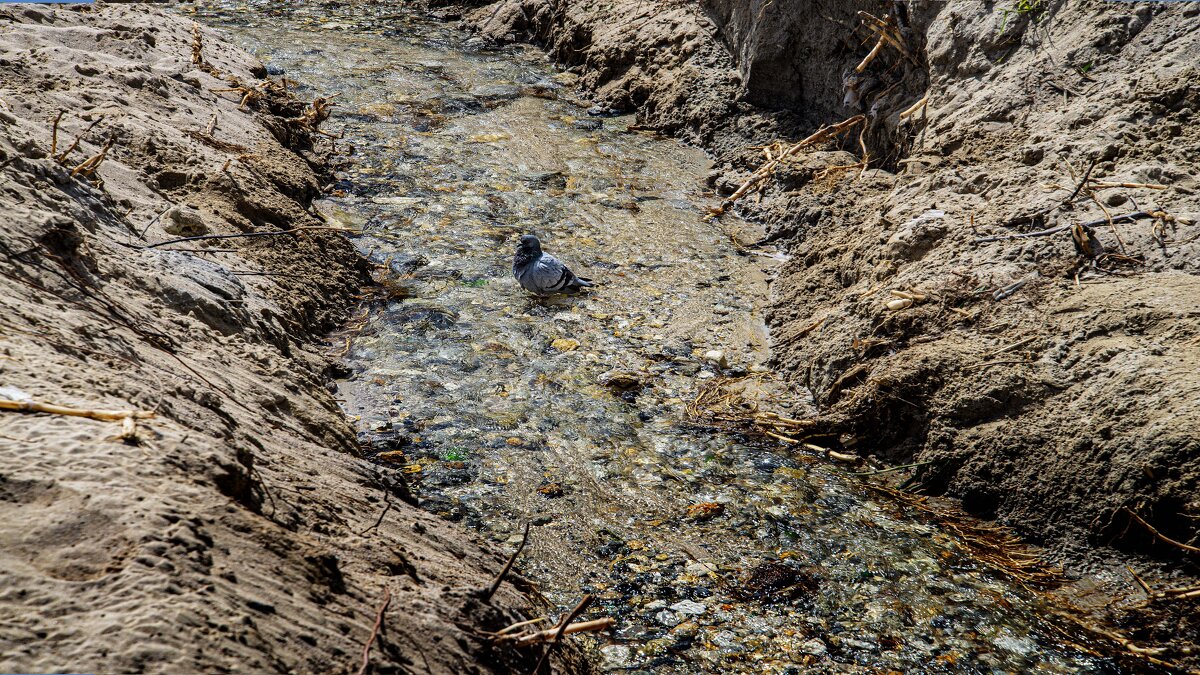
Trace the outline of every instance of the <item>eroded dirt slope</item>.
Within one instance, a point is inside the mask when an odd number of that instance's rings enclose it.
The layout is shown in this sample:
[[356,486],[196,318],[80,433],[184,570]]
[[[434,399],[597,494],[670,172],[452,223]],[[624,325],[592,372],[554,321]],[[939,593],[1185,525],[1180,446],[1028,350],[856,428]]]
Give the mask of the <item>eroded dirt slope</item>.
[[[342,234],[316,230],[281,236],[193,241],[149,247],[179,237],[323,226],[310,209],[322,157],[302,121],[313,109],[266,80],[263,66],[206,30],[197,62],[192,23],[143,6],[67,9],[7,4],[0,12],[0,331],[0,399],[38,401],[84,409],[152,411],[123,439],[121,424],[79,417],[0,411],[0,671],[352,673],[357,667],[386,588],[393,594],[371,657],[375,672],[506,672],[511,660],[491,658],[463,628],[498,628],[517,619],[531,600],[506,584],[486,607],[469,595],[489,582],[504,559],[414,506],[399,476],[358,458],[354,434],[325,385],[328,362],[314,342],[341,319],[368,272]],[[240,86],[259,90],[240,107],[245,92],[213,91]]]

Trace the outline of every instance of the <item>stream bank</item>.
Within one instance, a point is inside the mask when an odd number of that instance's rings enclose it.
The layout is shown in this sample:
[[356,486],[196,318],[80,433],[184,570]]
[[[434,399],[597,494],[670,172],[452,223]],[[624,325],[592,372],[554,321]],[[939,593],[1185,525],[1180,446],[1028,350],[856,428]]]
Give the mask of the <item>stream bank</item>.
[[[192,21],[145,5],[41,6],[23,4],[0,7],[0,398],[88,409],[153,412],[133,426],[67,415],[0,411],[0,670],[7,672],[199,673],[220,672],[355,673],[387,589],[391,595],[381,634],[369,654],[375,672],[471,673],[533,668],[526,654],[517,665],[464,637],[463,626],[498,629],[537,604],[535,596],[505,584],[487,607],[470,594],[488,585],[505,558],[458,528],[417,508],[398,473],[359,458],[355,434],[327,388],[331,365],[320,340],[346,317],[370,271],[343,234],[329,231],[310,207],[323,185],[328,143],[298,120],[313,119],[309,100],[296,98],[254,58],[204,27],[198,52]],[[318,227],[291,235],[198,240],[146,248],[175,238],[266,232]],[[74,170],[109,147],[96,171]],[[213,91],[248,86],[261,92],[242,105],[243,92]]]
[[[798,154],[737,205],[738,214],[766,223],[769,241],[792,256],[772,288],[771,324],[778,369],[817,404],[821,432],[885,463],[921,465],[901,477],[928,494],[955,496],[969,512],[1014,528],[1077,578],[1085,596],[1096,583],[1119,600],[1085,604],[1168,657],[1196,666],[1197,623],[1188,603],[1151,600],[1123,566],[1140,570],[1156,589],[1195,587],[1199,571],[1185,549],[1157,538],[1129,514],[1137,513],[1173,541],[1195,545],[1200,514],[1200,322],[1197,318],[1200,218],[1196,165],[1200,11],[1192,4],[1075,2],[1008,3],[840,2],[565,3],[548,0],[507,0],[473,9],[449,11],[492,40],[535,40],[579,77],[598,107],[638,113],[639,121],[703,145],[716,154],[711,184],[728,196],[765,162],[761,147],[806,136],[819,127],[865,113],[871,125],[863,140],[873,160],[868,171],[833,169],[860,161],[857,135]],[[904,50],[886,44],[868,60],[879,36],[860,12],[889,17]],[[1093,221],[1093,233],[1085,254],[1072,242],[1070,224]],[[1160,208],[1168,218],[1108,223],[1105,219]],[[924,299],[896,312],[885,304],[914,289]],[[1027,234],[1065,224],[1054,236]]]

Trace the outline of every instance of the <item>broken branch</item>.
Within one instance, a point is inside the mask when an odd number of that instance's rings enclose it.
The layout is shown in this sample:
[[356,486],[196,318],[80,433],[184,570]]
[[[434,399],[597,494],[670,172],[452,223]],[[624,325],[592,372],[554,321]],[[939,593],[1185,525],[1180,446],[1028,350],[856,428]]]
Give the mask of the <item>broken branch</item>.
[[74,151],[82,140],[104,117],[102,116],[95,120],[81,133],[76,137],[68,148],[58,155],[55,159],[58,163],[63,164],[72,151]]
[[878,40],[873,48],[863,60],[856,66],[855,71],[860,73],[863,72],[879,53],[882,49],[886,42],[885,38],[881,36]]
[[[560,640],[571,622],[581,614],[591,603],[595,597],[589,594],[584,596],[574,609],[563,617],[555,629],[547,647],[532,672],[535,675],[540,671],[543,664],[548,658],[554,647]],[[522,645],[522,640],[518,639],[518,645]]]
[[[594,632],[606,630],[615,625],[615,619],[608,617],[599,619],[569,624],[562,629],[561,635],[568,635],[581,632]],[[523,636],[515,641],[516,646],[523,646],[550,641],[557,635],[559,629],[555,628]]]
[[903,120],[913,115],[926,106],[930,96],[927,94],[910,107],[907,109],[899,113],[899,118]]
[[146,419],[154,417],[154,413],[146,411],[128,410],[83,409],[31,401],[25,401],[0,399],[0,410],[8,410],[22,412],[53,414],[67,416],[84,417],[104,421],[122,421],[128,418]]
[[60,110],[53,120],[52,127],[52,138],[50,154],[52,158],[56,154],[58,138],[58,128],[61,120],[66,111]]

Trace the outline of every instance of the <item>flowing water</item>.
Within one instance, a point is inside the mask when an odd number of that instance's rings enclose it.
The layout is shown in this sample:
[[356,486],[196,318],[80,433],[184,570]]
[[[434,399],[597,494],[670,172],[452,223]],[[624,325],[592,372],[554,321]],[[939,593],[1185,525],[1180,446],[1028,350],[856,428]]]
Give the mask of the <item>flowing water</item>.
[[[729,240],[737,222],[711,223],[702,216],[715,199],[704,192],[704,154],[629,128],[632,118],[596,118],[571,102],[572,75],[555,71],[538,50],[520,46],[496,48],[443,24],[386,5],[209,1],[196,6],[198,18],[221,28],[299,85],[300,97],[336,94],[339,107],[327,129],[345,128],[342,148],[354,154],[322,210],[369,233],[358,240],[363,252],[386,269],[391,298],[374,304],[363,324],[346,338],[346,362],[354,374],[338,384],[347,410],[380,460],[404,467],[425,507],[513,548],[526,521],[535,524],[519,566],[560,612],[591,592],[598,600],[587,616],[614,616],[617,630],[592,639],[606,668],[659,673],[752,672],[1116,672],[1110,663],[1062,646],[1035,595],[987,573],[946,534],[871,498],[856,480],[822,460],[687,422],[683,407],[708,380],[763,372],[769,338],[760,313],[773,260],[738,256]],[[527,231],[539,234],[548,249],[600,284],[589,294],[549,302],[525,297],[510,275],[515,238]],[[724,369],[703,356],[713,348],[725,352]]]

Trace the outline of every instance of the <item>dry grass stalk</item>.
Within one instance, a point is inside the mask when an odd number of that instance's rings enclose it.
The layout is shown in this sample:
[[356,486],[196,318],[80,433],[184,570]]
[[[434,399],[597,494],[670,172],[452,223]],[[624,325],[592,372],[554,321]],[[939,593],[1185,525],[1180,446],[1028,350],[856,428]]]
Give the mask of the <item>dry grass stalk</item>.
[[859,73],[863,72],[878,55],[887,42],[885,38],[880,36],[875,45],[865,58],[856,66],[855,71]]
[[58,130],[61,120],[66,111],[60,110],[52,121],[52,134],[50,154],[52,158],[57,153],[58,135]]
[[899,114],[899,118],[903,120],[915,114],[927,106],[929,99],[929,95],[927,94],[910,107]]
[[114,138],[110,137],[100,151],[74,168],[71,173],[72,177],[81,174],[86,178],[94,174],[106,157],[107,153],[114,143]]
[[81,133],[76,137],[67,149],[54,158],[59,164],[65,164],[67,157],[77,148],[84,137],[100,122],[105,118],[102,116],[95,120]]

